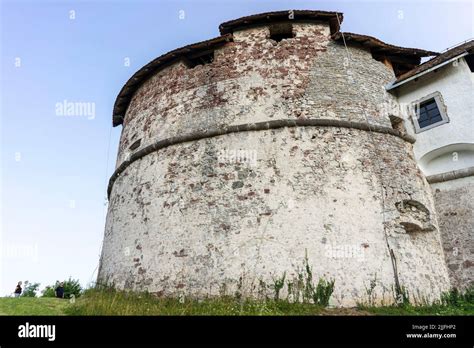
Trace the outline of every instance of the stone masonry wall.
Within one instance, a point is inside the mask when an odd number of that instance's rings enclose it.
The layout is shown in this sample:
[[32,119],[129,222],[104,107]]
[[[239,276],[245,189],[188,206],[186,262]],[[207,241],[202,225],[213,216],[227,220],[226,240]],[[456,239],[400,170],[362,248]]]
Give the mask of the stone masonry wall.
[[[285,127],[271,130],[239,132],[177,144],[161,149],[131,163],[115,181],[111,193],[99,276],[99,280],[113,282],[121,288],[149,291],[164,295],[202,296],[241,293],[248,296],[272,292],[274,281],[286,274],[287,279],[296,279],[306,254],[316,278],[335,279],[335,291],[330,302],[339,306],[352,306],[367,299],[367,287],[375,280],[374,299],[376,303],[393,301],[397,282],[414,298],[432,300],[448,289],[449,284],[430,187],[416,165],[411,144],[397,136],[348,128],[328,127]],[[141,138],[140,148],[160,139],[215,128],[280,119],[323,118],[361,122],[390,127],[389,115],[383,112],[385,103],[395,101],[382,87],[393,77],[393,73],[364,49],[349,46],[349,55],[343,46],[330,40],[328,26],[321,24],[294,24],[295,38],[277,43],[268,39],[268,28],[262,27],[235,32],[233,42],[215,51],[215,62],[190,69],[180,62],[165,68],[143,84],[134,96],[125,116],[117,166],[131,153],[130,145]]]
[[326,25],[294,24],[295,38],[277,43],[267,38],[268,27],[246,30],[235,33],[234,41],[215,51],[215,58],[213,64],[199,65],[189,70],[184,63],[178,63],[163,69],[142,85],[133,97],[125,117],[117,162],[117,167],[129,153],[129,146],[140,138],[143,146],[158,138],[164,138],[200,130],[230,125],[300,117],[332,118],[363,122],[369,117],[372,123],[390,126],[389,117],[376,117],[383,102],[395,99],[383,89],[381,81],[388,82],[394,75],[382,63],[375,61],[366,50],[350,47],[351,70],[344,47],[329,39],[329,29]]
[[472,287],[474,282],[474,269],[473,265],[474,255],[474,203],[472,198],[474,195],[474,177],[469,177],[432,184],[437,212],[439,217],[439,222],[443,245],[450,278],[452,286],[461,289]]

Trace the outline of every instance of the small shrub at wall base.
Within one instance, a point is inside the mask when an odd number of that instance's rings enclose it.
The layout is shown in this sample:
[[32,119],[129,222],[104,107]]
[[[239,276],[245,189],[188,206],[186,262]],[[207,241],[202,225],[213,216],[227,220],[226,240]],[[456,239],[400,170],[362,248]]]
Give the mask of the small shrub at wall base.
[[464,292],[460,292],[458,289],[454,288],[448,292],[443,294],[441,298],[441,304],[445,306],[462,306],[472,304],[474,303],[474,286],[465,290]]
[[334,286],[335,282],[334,280],[326,281],[325,279],[321,278],[320,279],[317,285],[316,289],[313,294],[313,299],[314,303],[326,307],[329,305],[329,300],[334,290]]

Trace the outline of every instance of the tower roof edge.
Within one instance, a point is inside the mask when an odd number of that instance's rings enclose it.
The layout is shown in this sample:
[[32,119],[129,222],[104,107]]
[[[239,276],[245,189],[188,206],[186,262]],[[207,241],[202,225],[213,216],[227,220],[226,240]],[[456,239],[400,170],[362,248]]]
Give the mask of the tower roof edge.
[[330,24],[331,34],[338,32],[343,19],[343,13],[330,11],[304,10],[288,10],[286,11],[266,12],[247,16],[225,22],[219,25],[219,28],[221,35],[232,33],[237,30],[259,25],[263,25],[274,22],[289,21],[326,21]]

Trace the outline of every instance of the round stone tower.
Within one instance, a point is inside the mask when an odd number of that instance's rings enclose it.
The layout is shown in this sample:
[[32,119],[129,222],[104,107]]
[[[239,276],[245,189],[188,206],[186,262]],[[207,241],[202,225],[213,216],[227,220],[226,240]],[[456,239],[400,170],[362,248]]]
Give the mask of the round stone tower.
[[109,207],[98,281],[112,283],[119,288],[152,292],[160,295],[201,297],[218,295],[273,296],[283,275],[286,281],[279,296],[298,295],[298,279],[309,265],[315,283],[321,278],[336,281],[331,303],[337,306],[352,306],[359,302],[389,303],[406,292],[411,299],[432,300],[448,289],[449,284],[430,187],[417,166],[412,151],[413,138],[405,134],[403,126],[389,113],[397,101],[383,88],[392,78],[430,52],[393,46],[368,36],[339,32],[342,13],[315,11],[284,11],[255,15],[224,23],[220,27],[221,36],[167,53],[144,66],[123,87],[115,103],[113,123],[123,125],[116,170],[109,182]]

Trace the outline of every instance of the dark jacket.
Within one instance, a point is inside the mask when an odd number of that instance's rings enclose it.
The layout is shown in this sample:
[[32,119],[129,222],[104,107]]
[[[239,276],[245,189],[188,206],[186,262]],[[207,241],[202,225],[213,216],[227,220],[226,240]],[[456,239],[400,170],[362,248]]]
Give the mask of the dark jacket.
[[56,295],[56,297],[59,298],[63,298],[64,296],[64,287],[59,286],[55,289]]

